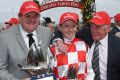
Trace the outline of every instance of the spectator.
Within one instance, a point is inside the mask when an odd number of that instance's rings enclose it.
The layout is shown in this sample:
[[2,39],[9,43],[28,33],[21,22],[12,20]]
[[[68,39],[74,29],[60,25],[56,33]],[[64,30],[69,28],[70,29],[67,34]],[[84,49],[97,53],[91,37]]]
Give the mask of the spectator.
[[5,22],[6,26],[6,29],[10,29],[9,28],[14,26],[19,25],[19,20],[16,18],[12,18],[7,22]]
[[44,24],[43,22],[44,26],[45,26],[51,29],[52,31],[53,33],[54,31],[54,25],[55,21],[53,20],[51,19],[53,18],[48,17],[44,17]]
[[112,29],[111,32],[114,36],[117,32],[120,32],[120,13],[119,13],[115,15],[114,18],[115,24]]

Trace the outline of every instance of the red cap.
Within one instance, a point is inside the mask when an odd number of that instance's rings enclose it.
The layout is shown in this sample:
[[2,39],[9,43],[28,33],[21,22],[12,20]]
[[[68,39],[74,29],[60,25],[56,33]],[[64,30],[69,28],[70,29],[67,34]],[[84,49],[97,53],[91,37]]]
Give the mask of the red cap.
[[120,13],[119,13],[114,16],[114,20],[117,22],[120,22]]
[[79,17],[78,16],[76,13],[67,12],[61,15],[59,24],[61,24],[66,21],[69,20],[73,20],[74,21],[78,24]]
[[12,23],[19,24],[19,20],[16,18],[11,18],[9,22]]
[[97,25],[98,25],[111,24],[111,20],[110,17],[107,12],[102,11],[96,12],[93,16],[93,18],[89,21],[91,22]]
[[19,24],[19,20],[16,18],[9,18],[11,19],[7,22],[4,23],[7,24],[13,24],[11,23]]
[[20,14],[21,12],[23,16],[24,15],[30,12],[35,12],[39,14],[40,12],[39,6],[34,2],[32,1],[27,1],[23,3],[20,9]]

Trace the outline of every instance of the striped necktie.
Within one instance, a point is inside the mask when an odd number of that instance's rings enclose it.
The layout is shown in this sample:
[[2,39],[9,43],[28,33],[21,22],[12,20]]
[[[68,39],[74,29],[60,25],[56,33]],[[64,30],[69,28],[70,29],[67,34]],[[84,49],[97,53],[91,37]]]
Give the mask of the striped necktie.
[[94,52],[93,52],[92,65],[93,70],[95,74],[94,80],[101,80],[100,77],[100,73],[99,60],[99,47],[97,46],[101,43],[98,41],[96,42],[95,43]]

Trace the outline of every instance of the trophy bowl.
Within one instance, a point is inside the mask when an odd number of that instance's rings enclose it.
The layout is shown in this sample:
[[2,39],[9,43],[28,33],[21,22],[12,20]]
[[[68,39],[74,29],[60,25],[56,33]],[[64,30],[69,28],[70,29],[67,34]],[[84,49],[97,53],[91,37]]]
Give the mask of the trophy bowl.
[[31,66],[27,66],[20,68],[23,70],[27,71],[28,72],[33,76],[41,75],[44,74],[48,73],[49,69],[49,68],[45,62],[41,63],[39,63],[38,66],[33,66],[35,65]]
[[27,58],[27,66],[23,66],[19,64],[18,65],[19,68],[27,73],[30,78],[31,76],[31,80],[42,80],[39,78],[47,78],[47,79],[51,77],[53,77],[54,79],[51,80],[57,80],[55,79],[54,74],[52,74],[49,64],[51,64],[46,60],[44,59],[46,58],[44,58],[41,46],[41,40],[40,42],[37,46],[35,45],[37,44],[33,43],[29,50]]

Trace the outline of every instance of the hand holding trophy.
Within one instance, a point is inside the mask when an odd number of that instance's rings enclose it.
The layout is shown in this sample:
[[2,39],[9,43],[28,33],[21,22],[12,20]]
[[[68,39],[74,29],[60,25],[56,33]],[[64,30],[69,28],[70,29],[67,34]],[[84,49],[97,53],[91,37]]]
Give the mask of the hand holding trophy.
[[55,76],[50,74],[53,74],[49,72],[49,63],[48,65],[47,60],[44,59],[46,58],[44,58],[41,46],[41,42],[43,41],[40,41],[37,47],[35,43],[34,42],[30,48],[29,52],[28,53],[27,62],[27,66],[23,67],[21,65],[17,65],[22,68],[21,69],[25,71],[31,78],[31,80],[43,80],[39,78],[44,78],[42,77],[47,78],[51,80],[55,80],[54,77]]

